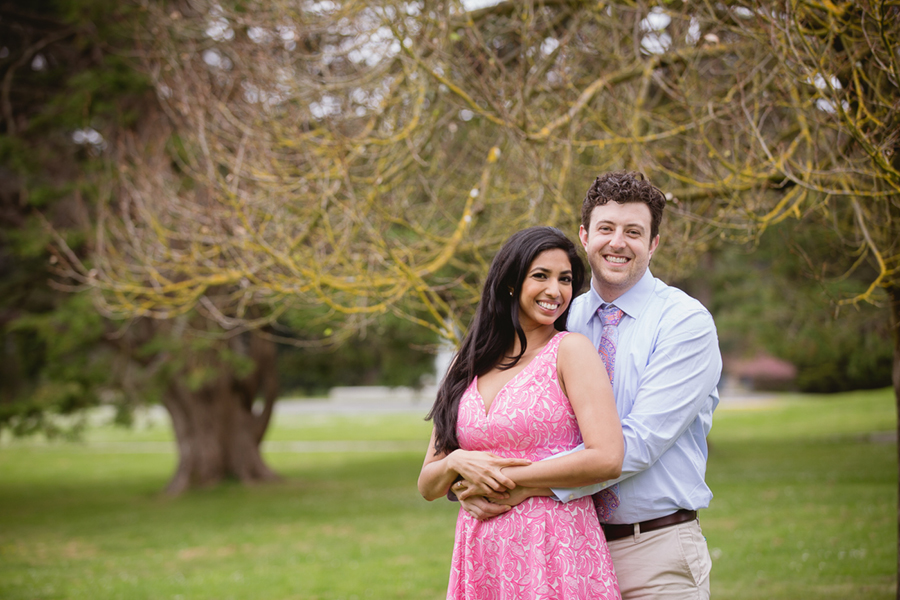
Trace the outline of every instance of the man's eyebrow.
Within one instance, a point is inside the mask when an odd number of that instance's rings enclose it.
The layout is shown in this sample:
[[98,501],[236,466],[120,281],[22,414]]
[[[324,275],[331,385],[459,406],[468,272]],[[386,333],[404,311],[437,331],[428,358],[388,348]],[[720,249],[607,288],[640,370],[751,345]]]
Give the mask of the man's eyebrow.
[[[637,222],[633,223],[627,223],[623,226],[626,228],[634,228],[645,229],[644,225]],[[606,220],[602,219],[597,221],[597,225],[606,224],[610,224],[615,225],[616,223],[614,221],[606,219]]]

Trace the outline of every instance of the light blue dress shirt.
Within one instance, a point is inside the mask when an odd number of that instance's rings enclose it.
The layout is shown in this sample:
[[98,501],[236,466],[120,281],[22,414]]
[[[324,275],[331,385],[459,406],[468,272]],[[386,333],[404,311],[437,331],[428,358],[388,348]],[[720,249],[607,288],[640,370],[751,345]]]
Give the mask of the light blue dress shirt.
[[[680,509],[695,510],[708,507],[712,494],[705,481],[708,448],[706,439],[712,424],[713,413],[719,401],[717,390],[722,364],[715,325],[709,312],[699,301],[653,277],[649,269],[635,285],[612,303],[626,313],[619,324],[613,388],[618,413],[622,421],[625,449],[622,476],[617,480],[577,489],[554,489],[557,498],[564,502],[596,492],[615,483],[619,484],[619,505],[608,522],[619,524],[635,523],[668,515]],[[568,321],[569,330],[585,334],[598,347],[603,328],[596,310],[604,303],[592,285],[590,290],[573,301]]]

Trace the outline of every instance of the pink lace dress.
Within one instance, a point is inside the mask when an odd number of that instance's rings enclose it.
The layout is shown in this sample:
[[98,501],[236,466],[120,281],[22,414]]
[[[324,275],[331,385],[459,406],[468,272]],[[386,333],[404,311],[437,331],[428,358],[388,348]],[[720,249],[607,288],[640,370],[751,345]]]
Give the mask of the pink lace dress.
[[[530,498],[503,515],[480,522],[460,508],[457,523],[447,599],[512,600],[535,599],[619,599],[620,593],[610,556],[591,496],[564,504],[546,497]],[[498,393],[487,415],[474,379],[460,401],[457,430],[462,449],[486,451],[505,457],[521,457],[536,461],[574,447],[583,441],[572,409],[559,384],[556,367],[559,344],[566,333],[560,333],[553,338],[532,361]]]

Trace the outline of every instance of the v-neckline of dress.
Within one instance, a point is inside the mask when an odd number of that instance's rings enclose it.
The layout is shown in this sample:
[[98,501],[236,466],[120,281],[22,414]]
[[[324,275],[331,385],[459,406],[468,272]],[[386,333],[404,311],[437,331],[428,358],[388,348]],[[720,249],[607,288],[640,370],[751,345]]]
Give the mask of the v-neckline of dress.
[[489,406],[486,405],[485,400],[478,387],[478,376],[476,375],[474,381],[475,391],[481,401],[482,414],[486,418],[490,415],[501,393],[510,385],[530,369],[531,366],[547,349],[553,341],[561,332],[556,332],[544,345],[523,368],[501,387],[494,396]]

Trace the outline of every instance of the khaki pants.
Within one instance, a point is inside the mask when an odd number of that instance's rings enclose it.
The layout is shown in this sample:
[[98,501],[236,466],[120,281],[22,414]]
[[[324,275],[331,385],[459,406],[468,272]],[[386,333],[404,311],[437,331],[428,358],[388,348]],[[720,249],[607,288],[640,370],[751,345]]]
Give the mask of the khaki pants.
[[711,561],[707,545],[698,521],[694,520],[634,536],[629,536],[608,543],[618,580],[623,600],[653,599],[706,600],[710,598],[709,580],[711,568]]

